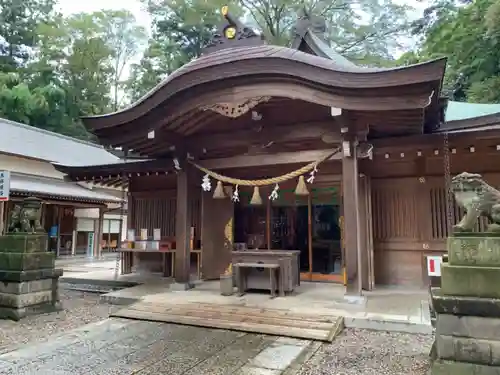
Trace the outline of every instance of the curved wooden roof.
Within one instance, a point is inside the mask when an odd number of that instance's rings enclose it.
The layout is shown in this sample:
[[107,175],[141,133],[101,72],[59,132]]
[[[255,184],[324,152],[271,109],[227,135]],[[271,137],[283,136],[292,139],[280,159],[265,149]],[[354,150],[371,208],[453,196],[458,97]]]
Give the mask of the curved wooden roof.
[[[169,112],[186,112],[203,104],[213,104],[192,101],[192,105],[179,105],[185,102],[186,96],[198,96],[211,93],[216,89],[254,84],[258,82],[275,83],[288,83],[313,87],[320,92],[330,92],[341,94],[361,96],[367,99],[381,94],[380,89],[393,89],[398,87],[428,83],[439,83],[443,76],[446,59],[441,59],[407,67],[384,69],[352,66],[348,67],[331,60],[285,47],[265,45],[254,47],[230,48],[201,57],[185,65],[170,75],[160,84],[132,105],[120,111],[104,115],[83,118],[85,125],[99,137],[99,129],[117,126],[136,120],[160,105],[166,107],[170,104],[178,108],[169,107]],[[364,109],[361,102],[357,107],[347,109]]]
[[[319,56],[292,48],[266,45],[262,37],[230,15],[227,7],[223,7],[222,12],[225,22],[213,36],[201,57],[185,65],[168,76],[165,80],[135,103],[120,111],[105,115],[82,118],[85,126],[98,137],[102,144],[125,148],[146,156],[160,156],[178,147],[184,148],[193,135],[214,130],[222,123],[226,123],[228,118],[213,110],[221,107],[230,110],[244,107],[248,103],[259,103],[257,109],[281,115],[295,111],[292,121],[308,122],[317,121],[319,117],[326,121],[330,120],[330,107],[341,108],[347,112],[354,111],[407,111],[419,117],[416,125],[422,124],[422,116],[427,117],[434,113],[445,67],[445,58],[413,66],[388,69],[360,67],[339,57],[324,43],[309,41],[323,52]],[[307,34],[324,31],[326,26],[324,20],[303,13],[295,30],[296,42]],[[247,109],[240,111],[237,119],[231,118],[230,130],[238,123],[246,124],[250,120]],[[307,117],[297,113],[300,102],[307,105]]]

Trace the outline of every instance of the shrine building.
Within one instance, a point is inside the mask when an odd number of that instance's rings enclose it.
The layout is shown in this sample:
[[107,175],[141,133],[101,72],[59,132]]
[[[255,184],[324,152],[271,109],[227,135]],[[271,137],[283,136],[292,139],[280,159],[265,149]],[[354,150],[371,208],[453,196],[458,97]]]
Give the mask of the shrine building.
[[449,102],[440,96],[446,62],[445,58],[398,68],[372,68],[359,66],[335,52],[325,40],[325,20],[305,15],[298,19],[290,47],[268,45],[260,35],[231,16],[224,7],[224,23],[199,58],[188,63],[168,76],[156,87],[127,108],[110,114],[83,118],[84,124],[104,146],[121,147],[128,155],[122,163],[82,166],[55,166],[72,181],[88,181],[128,189],[127,224],[131,236],[160,240],[158,251],[134,251],[124,268],[142,267],[174,277],[177,283],[188,285],[194,278],[217,279],[229,267],[234,249],[258,249],[263,258],[284,251],[297,250],[300,280],[346,283],[346,293],[355,295],[378,284],[419,288],[427,284],[426,255],[443,254],[450,224],[459,218],[460,213],[446,187],[451,175],[464,171],[481,173],[488,183],[500,186],[500,106]]

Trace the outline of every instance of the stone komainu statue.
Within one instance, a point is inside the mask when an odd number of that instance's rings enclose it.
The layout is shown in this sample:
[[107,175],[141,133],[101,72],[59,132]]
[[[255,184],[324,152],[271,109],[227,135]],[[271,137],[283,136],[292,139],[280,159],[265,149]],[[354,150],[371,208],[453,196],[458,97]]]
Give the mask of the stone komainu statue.
[[454,226],[454,231],[472,231],[477,222],[478,218],[482,216],[487,217],[491,222],[488,228],[488,231],[500,232],[500,192],[486,183],[480,174],[476,174],[464,172],[452,178],[451,183],[451,188],[458,205],[465,209],[466,213],[459,223]]
[[27,198],[19,205],[16,204],[10,215],[8,231],[10,233],[28,233],[43,232],[43,229],[41,225],[41,210],[42,202],[36,198]]

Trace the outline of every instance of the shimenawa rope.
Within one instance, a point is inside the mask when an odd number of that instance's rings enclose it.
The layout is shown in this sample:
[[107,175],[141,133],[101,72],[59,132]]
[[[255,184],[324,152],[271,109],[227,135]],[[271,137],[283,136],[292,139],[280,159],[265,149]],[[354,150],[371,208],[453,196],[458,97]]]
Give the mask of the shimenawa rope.
[[249,180],[227,177],[212,171],[190,160],[189,162],[198,169],[216,180],[234,185],[245,186],[264,186],[278,184],[302,175],[312,170],[323,162],[339,152],[341,148],[339,147],[320,159],[310,163],[296,170],[283,175],[267,179]]

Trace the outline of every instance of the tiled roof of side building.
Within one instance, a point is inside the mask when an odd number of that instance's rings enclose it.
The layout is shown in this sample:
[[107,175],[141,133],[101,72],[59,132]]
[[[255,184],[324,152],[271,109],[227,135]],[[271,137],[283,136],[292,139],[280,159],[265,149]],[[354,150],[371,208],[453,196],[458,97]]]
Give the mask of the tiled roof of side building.
[[10,187],[11,191],[19,194],[28,193],[49,197],[54,197],[58,199],[91,201],[111,203],[116,203],[121,202],[121,198],[107,192],[92,189],[69,182],[50,178],[37,177],[35,176],[15,173],[11,175]]
[[90,142],[77,139],[12,121],[0,118],[0,153],[5,153],[27,157],[67,165],[76,166],[85,165],[108,164],[120,162],[120,158],[105,150],[102,146]]

